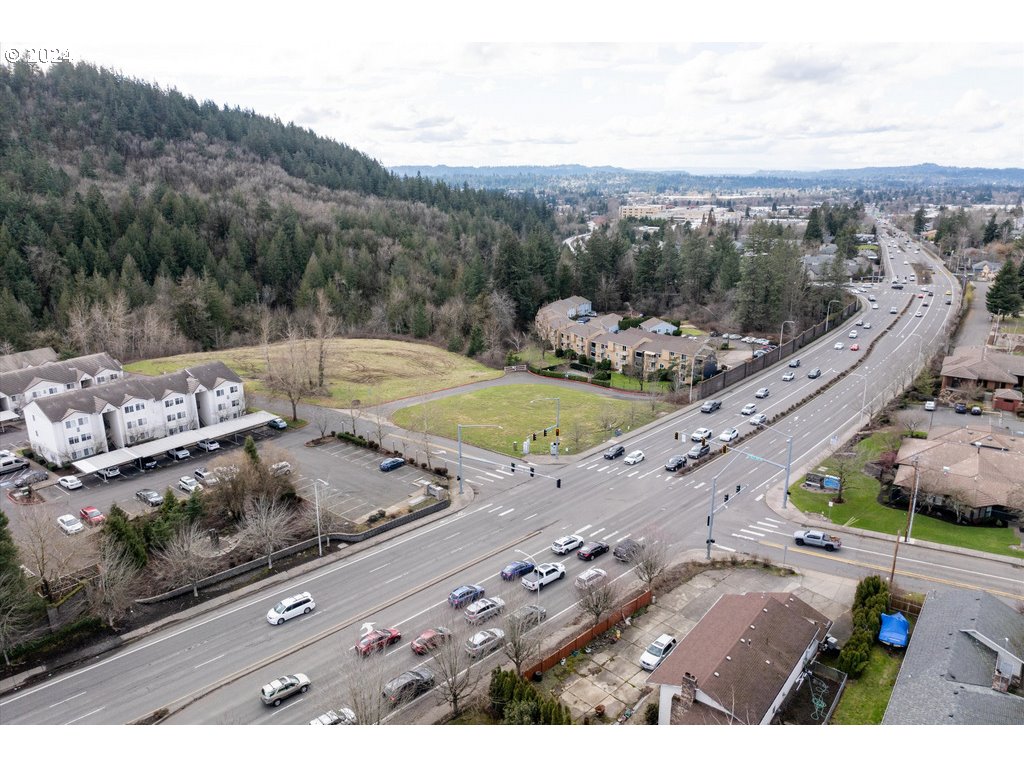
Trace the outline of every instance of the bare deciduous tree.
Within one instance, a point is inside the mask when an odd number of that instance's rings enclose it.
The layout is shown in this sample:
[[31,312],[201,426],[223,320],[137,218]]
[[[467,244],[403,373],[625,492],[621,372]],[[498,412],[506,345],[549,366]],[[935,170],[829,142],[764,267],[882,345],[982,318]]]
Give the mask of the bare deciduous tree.
[[48,601],[53,599],[53,583],[71,572],[73,561],[82,544],[77,537],[65,535],[55,528],[53,522],[60,512],[67,511],[50,504],[26,506],[18,510],[20,521],[19,531],[16,539],[21,548],[26,552],[30,568],[40,579],[43,595]]
[[435,677],[435,697],[448,705],[453,717],[459,715],[467,700],[481,679],[480,664],[472,664],[465,648],[466,641],[479,629],[469,626],[460,617],[455,621],[449,621],[447,625],[451,632],[448,641],[431,650],[428,665]]
[[830,463],[831,472],[837,479],[839,485],[835,499],[836,503],[844,503],[843,494],[852,478],[864,468],[865,459],[861,451],[855,450],[846,452],[838,452],[834,454]]
[[574,421],[569,428],[569,433],[572,444],[572,450],[577,453],[579,452],[581,443],[586,436],[586,431],[583,425],[580,421]]
[[629,564],[633,566],[637,578],[644,583],[647,589],[653,592],[654,585],[669,566],[669,548],[667,540],[656,531],[651,529],[646,531],[629,558]]
[[355,714],[359,724],[366,725],[380,724],[391,709],[383,695],[383,688],[393,674],[385,653],[374,653],[362,658],[352,647],[343,647],[341,651],[339,694],[338,698],[351,708]]
[[137,578],[139,570],[132,559],[128,557],[122,546],[108,539],[101,547],[97,576],[89,584],[87,593],[90,609],[99,616],[111,629],[117,631],[116,622],[128,613],[137,593]]
[[278,549],[290,542],[294,536],[295,522],[292,515],[276,495],[262,494],[248,501],[245,513],[239,526],[239,534],[246,547],[255,554],[259,554],[267,558],[267,568],[271,570],[273,553]]
[[312,413],[312,421],[315,427],[319,430],[321,439],[324,438],[332,423],[335,413],[332,409],[323,407],[314,407]]
[[314,335],[317,341],[317,387],[323,389],[325,381],[325,371],[327,352],[327,341],[337,335],[339,326],[338,319],[333,315],[329,301],[323,288],[316,290],[316,303],[311,322]]
[[509,593],[506,599],[506,611],[504,619],[505,644],[502,650],[515,667],[517,674],[522,674],[523,667],[533,658],[538,655],[544,634],[538,625],[543,619],[535,620],[529,617],[546,616],[546,611],[539,605],[532,603],[524,590],[519,589]]
[[608,432],[613,430],[621,425],[621,418],[610,403],[605,403],[601,408],[598,415],[598,422],[602,430]]
[[292,421],[298,420],[297,406],[300,401],[315,392],[315,380],[309,364],[308,339],[302,330],[296,325],[290,323],[284,344],[268,369],[266,376],[266,382],[271,391],[284,395],[289,401],[292,407]]
[[207,539],[196,522],[182,527],[176,532],[159,553],[157,561],[157,571],[168,581],[176,586],[187,584],[192,587],[193,596],[198,597],[198,582],[211,572],[214,566],[210,559],[206,557],[204,551]]
[[0,573],[0,648],[3,652],[5,664],[10,666],[9,649],[18,643],[27,625],[30,613],[31,596],[22,578],[15,572]]
[[919,425],[920,427],[924,420],[923,412],[913,409],[902,411],[895,420],[902,430],[904,436],[910,436],[917,432]]
[[591,617],[595,626],[600,623],[602,617],[620,604],[620,595],[618,585],[608,579],[598,584],[585,588],[579,588],[577,591],[579,595],[578,605],[580,610]]

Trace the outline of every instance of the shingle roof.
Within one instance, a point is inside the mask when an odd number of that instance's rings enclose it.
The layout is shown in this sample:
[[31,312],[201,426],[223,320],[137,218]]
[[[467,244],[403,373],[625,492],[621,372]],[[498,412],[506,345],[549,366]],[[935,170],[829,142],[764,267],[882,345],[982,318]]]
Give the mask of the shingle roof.
[[4,373],[56,361],[58,357],[57,353],[50,347],[43,347],[0,356],[0,372]]
[[122,371],[122,367],[120,363],[105,352],[102,352],[61,361],[46,363],[29,368],[25,368],[5,373],[0,373],[0,392],[13,395],[29,391],[34,384],[40,381],[46,381],[67,384],[79,381],[84,374],[94,378],[102,370]]
[[979,347],[957,347],[950,356],[944,358],[940,375],[969,380],[985,380],[1000,383],[1016,384],[1018,377],[1024,376],[1024,357],[986,350]]
[[882,722],[886,725],[934,724],[1024,724],[1024,697],[992,689],[995,667],[1016,667],[1018,675],[1024,652],[1024,617],[997,599],[983,592],[943,589],[930,591],[916,624]]

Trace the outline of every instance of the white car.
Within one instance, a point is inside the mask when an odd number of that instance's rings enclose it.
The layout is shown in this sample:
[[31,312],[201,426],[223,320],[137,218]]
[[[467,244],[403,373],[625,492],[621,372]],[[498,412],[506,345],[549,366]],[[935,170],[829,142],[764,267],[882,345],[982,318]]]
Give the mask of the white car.
[[175,448],[167,451],[167,455],[171,458],[177,460],[182,460],[190,458],[190,452],[185,448]]
[[563,555],[581,547],[584,543],[584,539],[576,535],[568,535],[560,538],[554,541],[551,546],[551,550],[557,554]]
[[872,309],[878,309],[879,307],[880,306],[876,303],[874,303],[870,306],[872,306]]
[[917,318],[923,317],[923,314],[921,310],[919,310],[915,313],[915,317],[919,317]]
[[65,476],[58,479],[58,484],[62,487],[69,490],[73,490],[81,488],[83,485],[80,479],[74,476]]
[[752,415],[756,412],[757,408],[754,403],[748,403],[741,410],[741,415]]
[[851,330],[849,333],[848,337],[852,339],[854,339],[858,338],[858,332],[855,330]]
[[750,419],[748,423],[755,426],[762,426],[767,424],[768,419],[766,414],[761,413],[756,415]]
[[58,526],[65,534],[69,535],[79,533],[84,530],[84,526],[79,519],[72,515],[66,514],[57,518],[57,522]]
[[188,493],[199,491],[200,487],[196,480],[192,477],[184,476],[179,479],[178,484],[178,488]]
[[662,634],[652,643],[648,647],[641,657],[639,662],[641,667],[646,670],[652,671],[658,667],[663,660],[677,646],[677,641],[675,637],[667,634]]
[[218,450],[220,446],[218,441],[211,439],[202,439],[197,442],[197,447],[208,452]]
[[795,376],[795,374],[791,371],[786,373],[782,376],[782,380],[787,382],[790,381],[794,380]]
[[116,466],[114,467],[102,468],[97,471],[97,475],[107,479],[120,476],[121,474],[120,469]]
[[628,465],[634,465],[639,463],[645,459],[645,456],[643,452],[639,450],[637,450],[628,454],[624,459],[624,463]]
[[599,568],[592,568],[585,571],[578,576],[575,581],[575,586],[580,589],[589,589],[602,583],[607,577],[607,572]]
[[845,346],[843,342],[837,342],[833,345],[835,350],[840,350],[844,349]]
[[710,439],[713,433],[709,428],[699,428],[693,432],[691,436],[691,441],[696,442],[700,442],[703,440]]
[[282,600],[269,610],[266,616],[268,622],[273,625],[279,625],[295,616],[309,613],[316,608],[316,604],[309,592],[304,592]]
[[863,326],[864,329],[866,330],[871,328],[871,323],[869,322],[865,322]]
[[925,402],[924,407],[924,411],[936,411],[936,405],[935,401],[930,400]]
[[721,433],[718,437],[719,441],[727,443],[730,442],[738,437],[738,433],[737,429],[733,428],[729,428]]

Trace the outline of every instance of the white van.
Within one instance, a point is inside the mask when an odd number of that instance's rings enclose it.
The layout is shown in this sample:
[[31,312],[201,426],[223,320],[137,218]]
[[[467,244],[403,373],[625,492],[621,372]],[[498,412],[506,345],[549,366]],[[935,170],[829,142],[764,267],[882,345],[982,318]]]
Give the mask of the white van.
[[309,592],[303,592],[281,601],[267,612],[267,621],[273,625],[281,625],[287,620],[301,614],[307,614],[316,608],[316,604]]

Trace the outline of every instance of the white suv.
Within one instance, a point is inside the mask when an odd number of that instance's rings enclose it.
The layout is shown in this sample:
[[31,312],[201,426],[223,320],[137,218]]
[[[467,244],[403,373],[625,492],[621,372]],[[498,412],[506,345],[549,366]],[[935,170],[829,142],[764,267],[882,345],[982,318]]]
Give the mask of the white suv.
[[307,614],[316,608],[316,604],[309,592],[304,592],[284,599],[269,610],[266,617],[268,622],[273,625],[281,625],[287,620],[301,614]]

